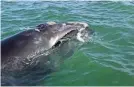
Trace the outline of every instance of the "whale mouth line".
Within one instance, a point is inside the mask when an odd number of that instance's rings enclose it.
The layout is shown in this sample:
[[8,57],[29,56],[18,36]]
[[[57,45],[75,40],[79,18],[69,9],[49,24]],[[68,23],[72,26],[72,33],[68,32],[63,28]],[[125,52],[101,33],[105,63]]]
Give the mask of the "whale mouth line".
[[52,48],[58,47],[59,46],[63,43],[67,41],[71,40],[72,37],[68,35],[76,31],[78,30],[73,30],[71,31],[66,34],[60,39],[56,42]]
[[[52,47],[53,48],[59,47],[60,45],[70,40],[76,40],[83,43],[88,42],[88,41],[90,38],[91,40],[90,35],[92,35],[94,32],[89,29],[88,28],[88,27],[84,28],[82,29],[84,30],[79,30],[75,29],[77,30],[72,30],[66,34],[55,43]],[[86,32],[83,32],[84,31]]]

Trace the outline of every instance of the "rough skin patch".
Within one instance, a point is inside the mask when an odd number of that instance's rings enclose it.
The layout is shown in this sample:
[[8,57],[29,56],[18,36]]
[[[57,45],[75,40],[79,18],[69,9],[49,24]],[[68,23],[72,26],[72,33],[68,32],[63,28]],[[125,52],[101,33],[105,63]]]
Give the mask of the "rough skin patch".
[[56,24],[56,22],[47,22],[48,25],[52,25]]

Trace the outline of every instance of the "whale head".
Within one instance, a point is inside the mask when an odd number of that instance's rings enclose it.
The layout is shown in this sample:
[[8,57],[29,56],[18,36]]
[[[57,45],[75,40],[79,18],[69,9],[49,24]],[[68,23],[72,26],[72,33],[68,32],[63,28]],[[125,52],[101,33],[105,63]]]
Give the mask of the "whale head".
[[[55,68],[58,69],[56,67],[60,66],[61,59],[62,60],[68,58],[70,58],[74,53],[76,49],[84,43],[89,41],[94,31],[93,30],[89,28],[88,24],[83,22],[73,22],[61,23],[49,22],[47,23],[38,25],[36,29],[38,30],[35,30],[41,33],[42,33],[42,37],[46,38],[42,41],[45,41],[45,44],[43,43],[46,47],[44,48],[47,48],[47,52],[45,52],[45,55],[50,58],[50,62],[52,65],[54,70]],[[45,58],[41,59],[44,60],[44,59]],[[43,60],[42,63],[44,63]]]
[[92,32],[93,34],[93,30],[89,29],[89,27],[87,23],[81,22],[73,22],[61,23],[49,22],[47,23],[38,25],[36,29],[38,31],[43,31],[43,35],[45,35],[45,39],[46,39],[48,43],[47,42],[48,46],[48,49],[50,49],[50,48],[58,46],[65,42],[72,40],[76,40],[80,42],[87,42],[91,37]]

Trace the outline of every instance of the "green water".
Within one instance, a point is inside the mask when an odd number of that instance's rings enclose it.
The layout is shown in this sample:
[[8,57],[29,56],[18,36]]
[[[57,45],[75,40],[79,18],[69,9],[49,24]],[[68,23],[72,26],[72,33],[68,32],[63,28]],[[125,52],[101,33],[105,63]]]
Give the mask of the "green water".
[[84,85],[121,85],[134,85],[134,29],[134,2],[77,2],[79,1],[73,2],[25,2],[20,2],[2,2],[1,13],[1,39],[5,38],[12,35],[25,29],[29,29],[29,27],[34,27],[39,24],[49,21],[63,22],[72,21],[83,21],[88,23],[91,28],[95,30],[95,35],[89,42],[85,44],[77,50],[71,58],[65,60],[63,64],[61,65],[60,70],[49,75],[49,78],[44,80],[36,85],[64,85],[68,86],[73,85],[73,86]]

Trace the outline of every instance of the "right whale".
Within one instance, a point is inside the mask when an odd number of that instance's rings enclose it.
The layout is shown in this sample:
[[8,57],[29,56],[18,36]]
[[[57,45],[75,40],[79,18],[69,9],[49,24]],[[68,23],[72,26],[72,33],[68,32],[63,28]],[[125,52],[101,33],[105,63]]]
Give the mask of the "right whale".
[[49,22],[47,23],[41,24],[39,25],[34,29],[27,30],[7,38],[1,41],[1,73],[2,77],[1,81],[1,85],[37,85],[33,83],[35,83],[41,80],[41,78],[45,78],[42,76],[44,76],[54,71],[56,71],[61,62],[66,58],[68,58],[73,55],[74,50],[82,43],[86,42],[90,39],[91,35],[93,32],[93,30],[89,29],[89,27],[87,23],[81,22],[73,22],[61,23]]

